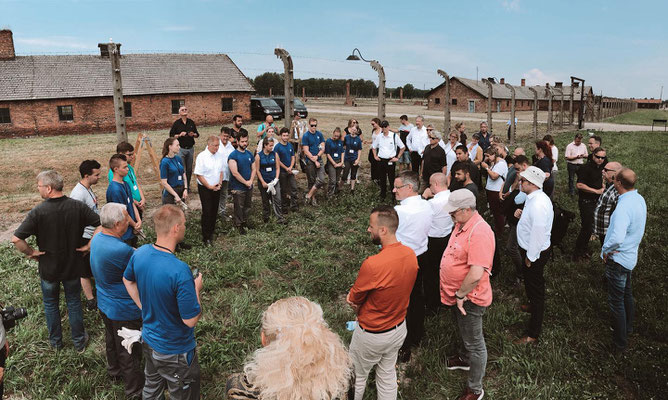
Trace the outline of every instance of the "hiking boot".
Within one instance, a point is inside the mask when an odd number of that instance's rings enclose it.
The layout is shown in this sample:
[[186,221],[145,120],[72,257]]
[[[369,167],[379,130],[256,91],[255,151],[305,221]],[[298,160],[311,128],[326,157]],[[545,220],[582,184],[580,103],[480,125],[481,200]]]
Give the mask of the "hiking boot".
[[86,333],[85,332],[84,341],[84,342],[82,346],[76,348],[77,353],[82,354],[86,349],[90,339],[88,334]]
[[458,370],[469,371],[470,369],[470,364],[459,356],[454,356],[447,359],[446,368],[449,370]]
[[484,396],[484,390],[480,389],[480,393],[476,394],[467,386],[462,395],[461,395],[456,399],[459,400],[481,400]]

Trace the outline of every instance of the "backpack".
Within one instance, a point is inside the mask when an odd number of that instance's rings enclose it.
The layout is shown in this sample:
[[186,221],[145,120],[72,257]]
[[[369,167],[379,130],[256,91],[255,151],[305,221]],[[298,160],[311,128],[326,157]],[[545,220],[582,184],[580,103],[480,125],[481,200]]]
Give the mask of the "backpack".
[[569,224],[575,219],[575,214],[559,206],[555,201],[553,205],[554,216],[553,223],[551,230],[551,245],[553,250],[556,247],[560,249],[563,254],[564,250],[562,246],[562,242],[568,230]]

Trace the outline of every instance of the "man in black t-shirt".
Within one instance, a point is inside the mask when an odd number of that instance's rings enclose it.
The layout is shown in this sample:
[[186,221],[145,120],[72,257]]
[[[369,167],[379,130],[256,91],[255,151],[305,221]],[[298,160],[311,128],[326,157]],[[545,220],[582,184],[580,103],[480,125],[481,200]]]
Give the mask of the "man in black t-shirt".
[[588,244],[593,231],[594,215],[595,208],[599,197],[605,189],[602,178],[602,170],[607,162],[606,154],[606,150],[601,147],[597,147],[592,153],[592,159],[578,170],[577,174],[578,178],[576,186],[578,190],[579,199],[578,203],[581,217],[581,229],[577,238],[573,255],[573,261],[581,261],[585,260],[589,257]]
[[190,191],[189,185],[191,178],[194,153],[195,138],[199,138],[199,134],[193,120],[187,118],[188,114],[188,110],[186,106],[181,106],[179,109],[179,114],[180,118],[176,120],[173,124],[169,134],[170,137],[177,136],[180,146],[179,156],[181,157],[183,165],[186,171],[187,187],[189,193]]
[[456,160],[453,164],[450,175],[448,179],[448,187],[451,192],[455,190],[463,188],[465,186],[455,178],[455,166],[462,164],[468,165],[470,178],[478,187],[481,185],[480,171],[474,162],[470,160],[467,147],[464,145],[460,145],[455,148],[456,156]]
[[[12,241],[16,248],[30,258],[39,262],[39,271],[50,345],[59,350],[63,345],[59,301],[60,283],[64,289],[73,343],[78,352],[84,352],[89,338],[84,329],[80,295],[81,291],[80,272],[76,259],[82,253],[88,252],[90,244],[79,247],[82,235],[86,226],[100,227],[100,220],[98,215],[83,203],[63,195],[63,178],[55,171],[43,171],[37,177],[38,190],[44,201],[31,210],[15,232]],[[32,248],[25,240],[32,235],[36,235],[38,250]]]
[[[243,131],[247,135],[248,135],[248,131],[244,128],[242,127],[243,123],[243,116],[238,114],[233,117],[232,123],[233,121],[233,125],[230,132],[231,135],[234,140],[233,142],[236,143],[236,142]],[[234,146],[235,148],[238,146]]]

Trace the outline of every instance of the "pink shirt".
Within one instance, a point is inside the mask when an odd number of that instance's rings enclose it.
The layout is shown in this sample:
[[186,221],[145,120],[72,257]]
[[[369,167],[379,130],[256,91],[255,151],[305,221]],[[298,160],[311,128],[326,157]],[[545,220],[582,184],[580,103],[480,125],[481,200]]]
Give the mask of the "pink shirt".
[[477,285],[466,297],[476,305],[487,307],[492,303],[492,291],[489,279],[495,250],[495,238],[492,229],[476,211],[469,221],[463,225],[456,223],[442,258],[440,268],[440,281],[441,303],[453,306],[456,302],[455,293],[461,286],[472,265],[482,266],[487,273],[483,274]]
[[[577,147],[573,141],[571,143],[567,145],[564,156],[565,156],[568,163],[575,164],[583,164],[588,154],[587,147],[583,142]],[[584,155],[585,158],[580,158],[573,160],[568,160],[568,158],[577,156],[578,155]]]

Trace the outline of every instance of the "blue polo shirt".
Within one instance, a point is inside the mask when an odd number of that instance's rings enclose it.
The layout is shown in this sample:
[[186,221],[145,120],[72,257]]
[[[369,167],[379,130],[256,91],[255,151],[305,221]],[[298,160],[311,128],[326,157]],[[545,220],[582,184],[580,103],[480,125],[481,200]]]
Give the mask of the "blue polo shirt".
[[260,162],[260,173],[263,179],[267,184],[276,178],[276,153],[273,151],[266,155],[263,150],[258,153]]
[[160,164],[160,179],[166,179],[168,183],[172,188],[185,185],[183,181],[183,175],[185,171],[183,166],[181,162],[181,158],[177,156],[171,157],[173,158],[165,157],[162,158]]
[[330,155],[333,160],[337,163],[341,161],[344,151],[344,142],[341,140],[333,140],[332,138],[328,138],[325,144],[325,154]]
[[302,146],[308,146],[311,155],[315,156],[319,153],[320,149],[320,144],[325,142],[324,137],[320,131],[316,131],[315,133],[310,133],[312,132],[308,131],[303,134],[301,142]]
[[[133,199],[137,201],[141,201],[141,193],[138,186],[136,174],[134,168],[128,164],[128,173],[123,180],[130,186],[132,193]],[[113,172],[110,168],[108,171],[108,180],[110,183],[113,179]]]
[[[249,180],[251,176],[252,172],[252,165],[254,161],[254,158],[250,151],[246,150],[243,153],[238,150],[234,150],[228,157],[228,164],[230,160],[235,160],[237,164],[237,169],[239,173],[244,179]],[[229,189],[232,190],[237,190],[246,191],[250,190],[247,186],[237,180],[234,175],[230,174]]]
[[[125,182],[119,183],[112,180],[109,184],[106,194],[106,203],[117,203],[125,205],[128,213],[133,221],[137,221],[134,211],[132,194],[129,185]],[[127,230],[121,239],[125,241],[135,237],[132,226],[128,226]]]
[[123,275],[128,280],[137,283],[142,309],[142,319],[143,323],[142,338],[151,347],[159,353],[168,354],[180,354],[189,352],[196,347],[196,343],[193,329],[184,324],[182,320],[194,318],[201,312],[201,308],[197,300],[194,279],[188,265],[171,253],[158,250],[151,244],[146,244],[135,251]]
[[90,256],[90,263],[97,291],[97,306],[110,319],[116,321],[129,321],[142,319],[141,312],[128,293],[122,280],[123,274],[131,257],[134,253],[134,249],[115,236],[99,233],[91,239]]
[[274,150],[278,155],[281,161],[285,166],[289,167],[291,163],[293,155],[295,155],[293,146],[289,143],[284,145],[279,142],[274,146]]
[[358,156],[358,152],[362,150],[362,142],[359,136],[347,135],[344,139],[345,152],[345,156],[344,160],[354,162]]

